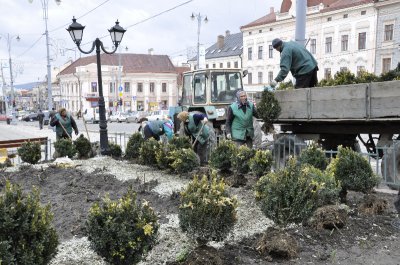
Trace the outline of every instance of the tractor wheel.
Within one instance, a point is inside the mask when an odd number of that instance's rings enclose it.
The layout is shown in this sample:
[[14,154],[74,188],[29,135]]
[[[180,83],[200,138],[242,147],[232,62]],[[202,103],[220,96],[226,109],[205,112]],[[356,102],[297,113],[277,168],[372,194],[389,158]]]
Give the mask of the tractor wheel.
[[287,135],[278,135],[276,140],[274,141],[273,148],[273,154],[276,165],[279,169],[285,166],[289,158],[290,157],[294,157],[299,156],[302,150],[306,148],[307,148],[306,144],[303,139],[302,139],[295,135],[285,134]]
[[254,136],[253,141],[253,148],[258,149],[260,149],[262,144],[263,133],[261,127],[260,123],[254,118],[253,119]]
[[388,187],[395,190],[399,189],[400,183],[400,142],[396,142],[388,148],[386,153],[384,153],[381,164],[381,171],[383,178],[387,184]]

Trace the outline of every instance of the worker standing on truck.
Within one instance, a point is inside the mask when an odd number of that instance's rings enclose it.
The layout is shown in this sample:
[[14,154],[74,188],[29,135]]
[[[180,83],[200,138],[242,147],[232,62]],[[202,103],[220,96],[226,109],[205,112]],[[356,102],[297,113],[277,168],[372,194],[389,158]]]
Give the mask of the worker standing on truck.
[[209,129],[206,124],[208,121],[206,114],[200,113],[190,113],[186,111],[182,111],[176,116],[180,121],[184,122],[185,133],[194,139],[194,150],[199,157],[201,166],[207,164],[207,148],[209,141]]
[[274,80],[269,84],[273,88],[280,82],[284,80],[290,71],[295,79],[296,79],[295,88],[315,87],[318,83],[317,74],[318,69],[317,62],[309,51],[304,47],[298,43],[293,41],[285,42],[278,38],[277,38],[272,41],[272,47],[281,53],[280,62],[280,70],[278,74]]
[[247,94],[244,90],[240,90],[236,92],[237,101],[233,103],[229,106],[227,111],[226,128],[226,135],[228,139],[232,139],[235,143],[238,146],[246,144],[251,149],[253,145],[254,132],[253,121],[253,116],[258,118],[257,112],[255,107],[253,103],[247,100]]
[[168,119],[164,119],[160,120],[157,120],[151,121],[146,124],[143,129],[144,139],[146,140],[150,138],[153,138],[158,141],[160,140],[160,136],[165,134],[167,136],[168,140],[171,140],[173,136],[174,132],[173,131],[174,126],[172,120]]

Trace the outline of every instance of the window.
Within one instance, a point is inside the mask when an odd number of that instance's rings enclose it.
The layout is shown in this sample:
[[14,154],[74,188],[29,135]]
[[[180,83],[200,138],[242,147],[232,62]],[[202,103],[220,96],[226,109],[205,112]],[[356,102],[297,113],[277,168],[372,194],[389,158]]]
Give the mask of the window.
[[155,83],[154,82],[150,82],[150,86],[149,87],[150,93],[154,93],[155,89]]
[[259,33],[262,33],[262,30],[259,30]]
[[327,20],[328,22],[332,21],[332,17],[328,17]]
[[130,82],[125,82],[124,85],[124,91],[128,93],[130,93]]
[[389,41],[393,40],[393,24],[387,24],[389,25],[385,25],[384,41]]
[[382,61],[382,73],[386,73],[386,72],[390,71],[391,67],[391,58],[383,58]]
[[205,103],[206,101],[206,78],[205,73],[199,73],[194,76],[194,103]]
[[341,51],[348,51],[348,35],[342,35],[341,38]]
[[366,49],[366,32],[362,32],[358,34],[358,50],[362,50]]
[[346,67],[340,67],[340,72],[347,72],[348,70],[348,68]]
[[110,94],[113,93],[115,93],[115,83],[114,82],[110,82],[109,85],[109,90]]
[[325,68],[324,71],[324,78],[326,79],[330,79],[331,77],[331,68]]
[[208,69],[209,68],[209,64],[206,64],[206,68]]
[[231,68],[231,62],[227,62],[227,68]]
[[269,58],[273,58],[273,46],[271,45],[269,45]]
[[223,63],[220,63],[220,68],[223,68]]
[[97,93],[97,82],[91,82],[91,92]]
[[230,103],[236,99],[236,93],[237,89],[241,89],[242,87],[240,76],[238,73],[227,73],[222,71],[220,72],[213,72],[211,75],[211,102]]
[[252,73],[248,73],[248,84],[252,84]]
[[235,61],[234,64],[234,68],[239,68],[238,65],[238,61]]
[[348,18],[348,14],[344,14],[343,17],[344,18]]
[[213,65],[212,65],[214,69],[216,68],[216,64],[214,62]]
[[259,46],[258,49],[258,59],[263,59],[263,46]]
[[250,30],[249,35],[252,35],[252,32]]
[[143,83],[138,83],[137,86],[137,91],[138,93],[142,93],[143,91]]
[[144,109],[144,105],[143,101],[137,101],[137,111],[143,111]]
[[310,42],[310,53],[315,54],[316,54],[316,39],[311,39]]
[[325,46],[325,53],[331,53],[332,51],[332,37],[326,37]]
[[167,83],[162,83],[162,93],[166,93],[167,91]]
[[361,15],[366,15],[366,11],[364,10],[365,11],[361,11]]
[[262,72],[258,72],[258,84],[262,84],[263,82],[263,73]]
[[249,47],[248,50],[248,60],[252,60],[252,47]]
[[270,84],[273,80],[273,73],[274,72],[270,71],[268,73],[268,81]]
[[363,71],[364,73],[365,71],[365,67],[363,66],[357,66],[357,77],[359,77]]

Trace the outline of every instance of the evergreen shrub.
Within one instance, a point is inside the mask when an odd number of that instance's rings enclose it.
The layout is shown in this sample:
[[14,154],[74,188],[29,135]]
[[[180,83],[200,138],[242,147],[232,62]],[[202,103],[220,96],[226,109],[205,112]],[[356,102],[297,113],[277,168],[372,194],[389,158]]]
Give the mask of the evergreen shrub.
[[222,241],[232,231],[237,219],[237,199],[229,195],[225,188],[225,184],[223,180],[217,180],[216,176],[212,175],[210,181],[205,175],[201,180],[196,176],[181,193],[179,211],[179,220],[182,231],[187,233],[189,237],[197,241],[201,245],[211,241]]
[[310,145],[305,149],[303,149],[298,158],[298,161],[303,164],[308,164],[312,166],[321,170],[325,170],[328,164],[328,160],[326,156],[324,151],[320,148],[318,146],[316,143],[314,143]]
[[186,149],[182,149],[176,149],[170,152],[168,156],[168,159],[172,162],[171,166],[175,173],[181,174],[189,172],[196,168],[200,166],[200,161],[194,150],[190,148]]
[[40,143],[38,142],[24,142],[21,146],[17,151],[19,156],[20,156],[22,161],[31,164],[35,164],[39,162],[41,158],[41,150]]
[[250,161],[253,157],[255,153],[255,150],[249,148],[245,145],[243,145],[238,148],[237,147],[237,151],[236,155],[232,156],[232,166],[236,174],[246,174],[249,172],[250,168],[249,163]]
[[54,143],[54,147],[56,151],[59,155],[59,157],[63,157],[68,156],[69,158],[73,158],[77,151],[71,140],[69,139],[60,138],[59,140]]
[[129,138],[125,152],[125,158],[130,159],[134,159],[139,157],[139,150],[141,146],[141,145],[144,141],[143,137],[142,137],[141,133],[137,132],[137,133],[132,134]]
[[270,172],[273,161],[273,157],[271,151],[267,150],[257,150],[253,158],[251,158],[249,162],[250,168],[252,172],[255,176],[259,177]]
[[79,158],[88,158],[91,151],[91,145],[90,141],[87,138],[86,139],[82,133],[74,142],[75,149],[77,150]]
[[123,195],[123,197],[117,201],[110,200],[107,195],[101,204],[97,203],[93,204],[90,209],[86,226],[88,237],[95,251],[109,262],[113,264],[129,265],[138,263],[147,252],[155,245],[159,227],[155,213],[146,200],[141,204],[136,201],[136,195],[130,188],[127,193]]
[[180,136],[178,137],[174,136],[169,143],[174,146],[178,149],[188,148],[192,148],[191,142],[189,137],[187,136]]
[[231,169],[232,165],[231,160],[232,162],[232,158],[237,152],[237,148],[235,144],[231,141],[229,140],[222,140],[219,144],[211,153],[209,161],[210,166],[216,169],[222,170],[223,171],[227,171]]
[[5,188],[0,196],[0,264],[35,264],[40,265],[48,264],[57,251],[58,239],[56,231],[52,226],[53,215],[50,209],[50,205],[40,206],[40,195],[38,189],[34,188],[30,194],[23,194],[21,188],[6,181]]
[[109,142],[110,154],[112,157],[119,158],[122,156],[122,151],[121,146],[115,143],[111,142]]
[[153,166],[157,165],[156,152],[156,151],[160,149],[160,143],[154,139],[150,138],[142,143],[140,148],[139,149],[139,163],[145,165]]
[[261,118],[264,122],[262,129],[265,133],[269,133],[273,128],[273,123],[279,116],[281,112],[281,108],[278,101],[275,97],[273,92],[269,91],[263,91],[262,94],[261,100],[257,105],[257,113],[259,114],[259,118]]

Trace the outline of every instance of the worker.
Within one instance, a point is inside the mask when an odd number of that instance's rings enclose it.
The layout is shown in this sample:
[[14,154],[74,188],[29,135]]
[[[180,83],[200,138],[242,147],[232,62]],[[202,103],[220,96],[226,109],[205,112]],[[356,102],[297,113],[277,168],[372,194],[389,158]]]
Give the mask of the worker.
[[146,124],[143,129],[144,139],[146,140],[150,138],[153,138],[158,141],[160,140],[160,136],[165,134],[167,136],[168,140],[171,140],[173,136],[174,132],[173,131],[174,126],[172,120],[165,118],[164,119],[151,121]]
[[69,114],[65,108],[61,108],[58,113],[57,113],[51,118],[50,125],[51,126],[56,128],[56,139],[57,141],[62,138],[67,139],[72,139],[72,128],[75,132],[75,135],[78,135],[79,132],[75,121],[71,115]]
[[226,127],[226,135],[228,139],[232,139],[235,143],[238,146],[246,144],[251,149],[253,145],[254,132],[253,121],[253,116],[258,118],[257,112],[255,107],[253,103],[248,101],[246,91],[240,90],[236,92],[237,101],[233,103],[229,106],[227,110]]
[[289,70],[296,79],[295,88],[315,87],[318,83],[317,74],[318,69],[317,62],[309,51],[304,47],[298,43],[294,41],[284,42],[281,39],[277,38],[272,41],[273,48],[280,52],[281,56],[280,61],[280,70],[277,76],[270,84],[271,87],[274,88],[278,82],[281,82],[287,77]]
[[186,111],[182,111],[176,116],[180,121],[184,122],[185,129],[185,133],[193,139],[194,143],[194,150],[200,159],[200,164],[203,165],[207,164],[207,149],[209,142],[209,129],[206,124],[208,121],[206,114],[202,113],[190,113]]

